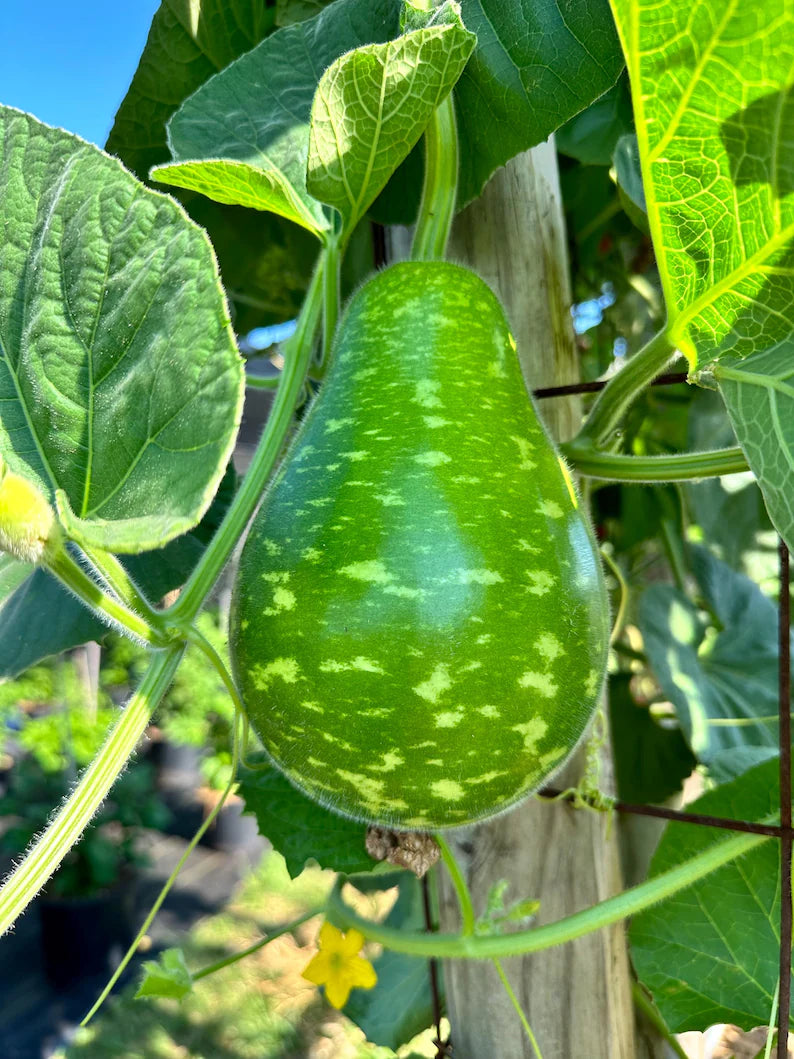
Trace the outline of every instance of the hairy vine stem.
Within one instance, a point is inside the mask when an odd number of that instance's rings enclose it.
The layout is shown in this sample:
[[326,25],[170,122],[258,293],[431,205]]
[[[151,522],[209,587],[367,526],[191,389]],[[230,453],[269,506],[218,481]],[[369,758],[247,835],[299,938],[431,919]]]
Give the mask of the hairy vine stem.
[[624,367],[611,378],[596,400],[583,426],[574,440],[576,446],[583,449],[604,444],[621,421],[627,410],[644,388],[652,382],[670,362],[677,352],[667,333],[665,329],[656,335],[637,353],[628,360]]
[[367,940],[378,942],[391,950],[421,957],[495,959],[540,951],[575,939],[622,920],[678,892],[722,866],[770,840],[765,836],[742,834],[717,843],[683,863],[611,898],[555,922],[505,935],[477,935],[425,934],[394,929],[361,917],[343,900],[341,892],[345,879],[339,877],[329,897],[327,912],[328,919],[341,929],[357,928]]
[[667,455],[641,456],[604,452],[589,443],[576,439],[561,446],[562,453],[580,475],[599,479],[632,482],[668,482],[696,480],[747,471],[748,465],[743,452],[739,447],[688,453],[676,453]]
[[99,576],[129,609],[140,614],[153,628],[158,628],[162,622],[162,614],[153,607],[116,556],[102,549],[82,544],[80,548]]
[[100,1008],[120,977],[132,957],[135,953],[187,860],[202,837],[215,820],[236,785],[236,773],[240,763],[243,735],[244,717],[236,710],[231,776],[227,785],[213,808],[195,832],[152,905],[137,934],[97,999],[83,1019],[80,1025],[85,1026]]
[[77,787],[65,802],[54,819],[5,882],[0,893],[0,934],[8,930],[60,864],[65,855],[78,839],[128,761],[148,724],[153,710],[169,686],[184,651],[184,644],[176,644],[155,654],[141,684],[125,708],[118,723],[111,731],[102,749],[83,775]]
[[156,648],[166,646],[171,640],[161,628],[156,628],[144,617],[106,591],[87,574],[64,546],[45,558],[43,565],[87,606],[114,627],[136,639]]

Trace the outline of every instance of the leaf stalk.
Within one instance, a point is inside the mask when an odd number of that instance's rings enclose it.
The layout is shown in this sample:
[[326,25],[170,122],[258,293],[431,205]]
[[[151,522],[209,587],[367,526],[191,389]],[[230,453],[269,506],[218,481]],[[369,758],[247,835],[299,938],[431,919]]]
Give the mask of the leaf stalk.
[[444,259],[456,208],[459,158],[458,138],[453,96],[451,92],[436,109],[424,134],[425,150],[425,167],[423,189],[412,246],[411,259],[424,261]]

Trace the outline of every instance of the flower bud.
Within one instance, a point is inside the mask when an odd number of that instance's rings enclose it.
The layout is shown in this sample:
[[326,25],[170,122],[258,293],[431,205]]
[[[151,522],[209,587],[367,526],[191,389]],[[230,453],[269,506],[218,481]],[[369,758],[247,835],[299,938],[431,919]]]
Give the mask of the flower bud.
[[37,564],[59,547],[61,540],[61,532],[53,509],[43,494],[32,482],[13,472],[0,460],[0,550],[22,561]]

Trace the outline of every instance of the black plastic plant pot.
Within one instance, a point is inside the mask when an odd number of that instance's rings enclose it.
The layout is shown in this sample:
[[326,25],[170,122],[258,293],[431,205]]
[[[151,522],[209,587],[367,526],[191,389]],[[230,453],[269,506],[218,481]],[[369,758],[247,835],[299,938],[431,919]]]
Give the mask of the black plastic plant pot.
[[255,817],[243,814],[243,803],[236,798],[225,805],[202,838],[202,844],[216,850],[228,852],[247,848],[257,841],[258,831]]
[[147,758],[156,767],[156,783],[159,790],[175,790],[194,789],[201,781],[200,767],[201,757],[201,750],[195,746],[174,743],[166,739],[162,739],[151,744]]
[[112,889],[90,897],[61,898],[42,895],[37,902],[40,917],[43,964],[47,979],[55,989],[68,989],[80,979],[95,976],[108,976],[133,940],[134,881],[126,880]]

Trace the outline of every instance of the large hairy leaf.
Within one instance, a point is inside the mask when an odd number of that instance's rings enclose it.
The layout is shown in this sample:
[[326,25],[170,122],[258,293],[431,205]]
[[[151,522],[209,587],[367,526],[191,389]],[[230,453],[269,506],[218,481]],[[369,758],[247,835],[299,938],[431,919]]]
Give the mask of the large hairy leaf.
[[631,76],[639,150],[643,169],[648,213],[667,304],[669,334],[695,368],[712,368],[726,401],[737,436],[757,477],[772,519],[789,544],[794,547],[794,433],[789,426],[794,412],[794,388],[791,384],[794,325],[794,53],[790,29],[794,19],[793,0],[769,0],[762,4],[741,4],[728,0],[713,0],[693,6],[689,0],[612,0]]
[[702,549],[693,550],[693,566],[704,600],[714,616],[707,620],[684,594],[672,586],[651,586],[640,599],[639,623],[649,660],[665,695],[675,706],[679,721],[696,756],[707,764],[719,750],[746,745],[777,746],[778,672],[777,610],[772,602],[748,579]]
[[[630,929],[631,956],[641,982],[648,988],[671,1031],[703,1030],[714,1023],[731,1023],[747,1029],[768,1023],[779,972],[780,869],[779,842],[772,840],[741,859],[726,865],[676,895],[633,917]],[[737,820],[768,821],[778,808],[778,763],[770,760],[700,798],[689,807],[694,812]],[[674,823],[667,826],[651,863],[650,874],[654,876],[681,863],[728,836],[724,830]]]
[[[770,518],[790,547],[794,547],[794,334],[789,334],[784,340],[768,349],[739,360],[731,358],[732,363],[720,363],[715,370],[736,435],[758,480]],[[794,267],[786,281],[778,277],[781,298],[794,288]],[[794,296],[792,298],[787,326],[794,331]]]
[[[0,553],[0,680],[14,677],[47,656],[56,654],[92,640],[101,642],[111,630],[47,572],[19,563]],[[150,601],[158,601],[168,592],[182,585],[194,567],[221,521],[235,492],[236,478],[233,469],[229,468],[208,512],[197,527],[157,551],[123,557],[123,564]]]
[[421,135],[439,104],[445,99],[460,76],[473,49],[476,38],[463,27],[457,5],[446,2],[430,24],[385,44],[364,46],[338,58],[322,76],[313,101],[308,166],[308,189],[318,200],[336,208],[343,217],[343,229],[351,232]]
[[0,108],[0,450],[10,466],[55,500],[71,534],[111,551],[133,553],[159,547],[196,525],[212,500],[231,452],[241,412],[243,377],[209,241],[173,201],[147,190],[115,160],[77,138],[9,108]]
[[306,183],[312,101],[322,72],[338,57],[361,44],[388,40],[398,29],[398,7],[390,0],[339,0],[315,18],[279,30],[206,83],[183,104],[168,124],[168,140],[173,162],[154,169],[153,179],[199,192],[215,200],[272,211],[320,235],[330,226],[327,213],[308,191]]

